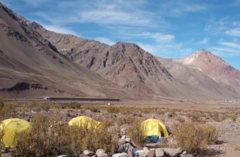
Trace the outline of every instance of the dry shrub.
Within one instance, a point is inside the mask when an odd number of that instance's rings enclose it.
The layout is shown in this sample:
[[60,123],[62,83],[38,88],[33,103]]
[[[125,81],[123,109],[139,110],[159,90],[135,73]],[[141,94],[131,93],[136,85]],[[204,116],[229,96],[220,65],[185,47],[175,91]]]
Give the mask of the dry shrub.
[[235,146],[235,150],[238,151],[240,151],[240,145],[236,145],[238,146]]
[[206,147],[208,144],[212,144],[216,142],[218,137],[218,132],[214,126],[210,125],[205,125],[197,123],[189,122],[185,122],[183,123],[179,123],[177,124],[175,123],[172,130],[174,134],[174,139],[176,140],[177,146],[182,148],[182,149],[188,151],[186,152],[195,154],[199,152],[199,150],[206,148]]
[[135,144],[139,147],[143,147],[144,141],[145,143],[146,136],[144,134],[144,128],[141,127],[141,121],[139,120],[137,120],[135,121],[128,126],[126,130],[127,132],[127,134]]
[[185,119],[181,117],[178,116],[176,120],[177,120],[181,123],[184,123],[185,121]]
[[68,108],[71,109],[81,109],[81,104],[79,103],[72,103],[65,106]]
[[2,97],[0,97],[0,121],[1,121],[8,118],[16,116],[16,105],[11,103],[4,103],[4,101]]
[[141,113],[153,113],[154,109],[150,108],[141,108]]
[[198,114],[200,113],[188,113],[186,116],[190,118],[192,118],[190,119],[194,122],[199,122],[200,115]]
[[209,115],[212,119],[213,120],[217,122],[220,122],[224,120],[225,118],[224,117],[220,117],[219,113],[217,112],[213,113],[210,113]]
[[121,110],[117,107],[111,107],[113,106],[106,108],[106,111],[109,113],[119,113],[120,111]]
[[132,116],[124,117],[126,116],[120,118],[119,117],[117,121],[118,125],[121,125],[119,126],[126,124],[130,124],[138,120],[136,119],[138,118],[136,118]]
[[92,112],[99,112],[100,111],[100,107],[98,106],[97,106],[90,105],[85,108],[89,110]]
[[0,112],[4,107],[4,101],[3,97],[0,96]]
[[116,145],[116,141],[112,135],[112,133],[106,127],[104,123],[102,123],[102,127],[97,129],[89,128],[85,126],[80,127],[74,126],[51,124],[51,118],[45,116],[39,115],[33,120],[31,130],[17,134],[16,133],[15,144],[17,145],[16,149],[15,156],[55,156],[59,154],[65,154],[71,156],[78,156],[83,153],[84,150],[88,150],[95,151],[100,148],[101,148],[110,152],[114,150]]

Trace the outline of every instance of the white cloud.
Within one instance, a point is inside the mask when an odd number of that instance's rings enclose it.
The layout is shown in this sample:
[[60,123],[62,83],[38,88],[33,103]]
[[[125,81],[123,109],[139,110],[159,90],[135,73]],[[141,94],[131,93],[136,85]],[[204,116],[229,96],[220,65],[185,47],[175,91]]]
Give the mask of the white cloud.
[[70,29],[58,26],[50,25],[43,25],[44,28],[50,31],[56,32],[57,33],[68,34],[77,35],[77,33],[76,33]]
[[[94,10],[82,12],[78,15],[80,15],[79,20],[82,22],[93,22],[99,24],[109,24],[124,25],[141,26],[145,26],[150,24],[152,20],[151,19],[151,15],[148,13],[140,12],[131,14],[131,13],[126,12],[122,11],[108,10],[102,9],[104,10],[99,9],[101,10]],[[150,18],[145,18],[148,17]]]
[[130,0],[132,1],[124,0],[113,0],[115,1],[107,0],[98,0],[92,1],[80,0],[74,0],[69,2],[63,2],[56,4],[60,14],[64,10],[69,10],[68,12],[64,12],[60,17],[59,14],[56,14],[56,11],[51,14],[47,14],[42,12],[37,14],[46,20],[55,24],[70,23],[95,23],[101,25],[108,26],[112,25],[123,26],[146,27],[148,28],[156,26],[159,24],[166,25],[165,20],[160,16],[146,9],[145,10],[145,5],[149,2],[145,0]]
[[220,42],[218,43],[224,46],[231,47],[232,48],[239,49],[238,51],[240,52],[240,44],[236,43],[226,42]]
[[132,33],[128,34],[126,34],[124,35],[135,37],[139,37],[143,38],[152,39],[156,42],[161,43],[168,43],[173,41],[175,37],[175,36],[170,34],[156,33],[152,33],[147,32],[143,33],[139,33],[131,34]]
[[166,44],[146,44],[138,42],[136,43],[143,49],[148,52],[157,56],[159,56],[167,58],[176,58],[181,57],[187,55],[192,52],[193,52],[193,50],[189,48],[183,48],[183,44],[179,43],[174,43],[174,42]]
[[173,35],[164,34],[160,33],[153,33],[155,34],[150,34],[148,35],[156,41],[156,42],[161,43],[168,43],[174,40],[175,36]]
[[44,2],[48,2],[52,0],[24,0],[24,2],[25,2],[29,5],[33,6],[34,7],[38,6],[44,3]]
[[203,44],[204,45],[208,43],[209,39],[210,38],[204,38],[204,39],[196,43],[199,44]]
[[97,37],[93,39],[99,41],[102,43],[103,43],[107,44],[111,46],[115,44],[117,42],[115,42],[110,39],[103,37]]
[[240,54],[240,43],[232,42],[226,42],[222,40],[220,41],[219,42],[220,46],[209,47],[208,49],[213,53],[220,56],[239,56]]
[[160,12],[162,12],[162,15],[165,16],[180,16],[184,15],[188,13],[193,13],[202,11],[206,11],[210,9],[206,6],[208,5],[193,3],[190,2],[192,1],[184,1],[168,0],[169,1],[165,1],[162,5],[161,3],[161,8]]
[[230,25],[229,18],[230,17],[224,17],[219,20],[215,20],[214,16],[213,18],[212,16],[205,26],[204,31],[206,31],[210,33],[211,34],[218,35],[222,33],[229,28],[229,23]]
[[233,36],[240,37],[240,28],[233,28],[235,29],[227,30],[225,33],[228,35]]
[[207,49],[209,50],[216,55],[221,56],[236,56],[240,55],[240,51],[237,50],[232,48],[226,47],[211,47]]

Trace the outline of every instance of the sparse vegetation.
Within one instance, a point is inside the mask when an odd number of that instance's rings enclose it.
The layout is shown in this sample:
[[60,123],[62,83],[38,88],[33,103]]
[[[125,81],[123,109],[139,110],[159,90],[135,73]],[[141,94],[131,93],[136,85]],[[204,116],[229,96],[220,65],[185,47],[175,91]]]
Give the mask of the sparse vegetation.
[[126,116],[119,118],[118,117],[117,123],[118,121],[118,125],[129,124],[131,124],[138,120],[138,119],[132,116],[124,117]]
[[145,137],[146,138],[144,134],[144,130],[141,126],[141,121],[137,120],[135,121],[128,126],[126,132],[127,130],[127,135],[133,140],[138,147],[142,147],[145,141]]
[[175,123],[173,126],[174,139],[176,140],[178,146],[190,153],[196,154],[201,149],[206,148],[207,144],[211,144],[215,143],[218,138],[218,132],[217,132],[215,127],[210,125],[204,125],[196,123],[190,122],[185,122],[183,123]]
[[[80,127],[63,125],[54,125],[49,118],[45,116],[39,115],[33,120],[31,130],[17,134],[15,140],[17,146],[16,149],[15,156],[48,156],[60,154],[66,154],[70,156],[79,156],[85,150],[90,150],[95,151],[99,148],[103,148],[103,149],[113,153],[116,145],[116,141],[109,130],[104,126],[100,128],[95,130],[87,127],[87,126]],[[106,125],[103,122],[102,125]]]
[[121,110],[117,107],[109,107],[106,109],[108,113],[119,113],[120,111]]

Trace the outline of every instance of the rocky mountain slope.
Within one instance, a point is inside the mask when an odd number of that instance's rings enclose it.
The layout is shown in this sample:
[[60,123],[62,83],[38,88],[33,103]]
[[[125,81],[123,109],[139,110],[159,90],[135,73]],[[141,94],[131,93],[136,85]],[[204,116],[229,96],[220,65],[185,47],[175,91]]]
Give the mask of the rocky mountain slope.
[[181,82],[188,86],[196,91],[198,91],[202,94],[202,98],[206,97],[207,96],[211,96],[212,98],[225,99],[230,99],[239,98],[239,97],[238,93],[233,92],[227,89],[222,85],[217,82],[203,72],[202,71],[201,69],[180,63],[173,59],[166,59],[159,57],[157,57],[158,60],[163,63],[167,70],[176,78]]
[[45,39],[38,33],[29,27],[27,20],[16,14],[0,3],[0,82],[0,95],[7,97],[27,97],[49,95],[56,95],[89,97],[109,97],[130,98],[133,93],[129,93],[121,87],[116,85],[97,74],[91,71],[81,67],[65,58],[50,42]]
[[37,23],[33,22],[34,23],[29,24],[30,27],[40,33],[43,37],[51,42],[61,53],[72,61],[83,67],[87,68],[99,74],[105,78],[125,88],[137,90],[137,92],[141,92],[152,95],[156,95],[173,97],[182,98],[194,98],[198,96],[190,90],[175,79],[154,56],[140,48],[138,45],[132,43],[118,42],[115,45],[111,46],[101,43],[97,41],[89,40],[78,37],[71,35],[67,35],[55,33],[47,30]]
[[[115,83],[126,88],[131,88],[135,89],[140,88],[146,88],[151,93],[159,93],[163,96],[206,99],[236,99],[240,98],[239,93],[233,86],[232,83],[224,84],[220,81],[217,80],[209,74],[202,71],[200,67],[187,65],[187,63],[194,62],[196,57],[192,57],[192,59],[185,59],[181,58],[176,60],[159,58],[155,59],[155,57],[141,49],[140,47],[135,44],[129,43],[119,42],[112,46],[109,46],[96,41],[85,39],[71,35],[58,34],[47,30],[37,23],[33,22],[28,25],[41,34],[45,38],[51,42],[61,53],[72,61],[97,73]],[[209,64],[204,64],[207,70]],[[221,75],[219,72],[215,75]],[[204,61],[208,61],[207,59],[203,59]],[[224,61],[223,65],[227,65]],[[213,64],[220,64],[217,62]],[[200,60],[199,62],[203,64]]]
[[176,58],[176,62],[193,67],[197,68],[216,82],[222,85],[224,88],[238,96],[239,99],[240,95],[240,71],[234,68],[219,57],[215,55],[210,52],[203,49],[201,49],[188,56],[177,59]]

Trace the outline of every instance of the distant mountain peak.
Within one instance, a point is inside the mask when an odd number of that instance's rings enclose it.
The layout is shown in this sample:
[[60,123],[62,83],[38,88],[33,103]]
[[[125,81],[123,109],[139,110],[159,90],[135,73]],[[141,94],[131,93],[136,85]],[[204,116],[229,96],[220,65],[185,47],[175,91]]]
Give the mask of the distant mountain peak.
[[211,53],[211,52],[204,49],[199,49],[201,50],[196,51],[193,53],[185,57],[179,58],[175,60],[178,62],[180,62],[184,64],[189,65],[194,63],[203,64],[226,64],[224,65],[228,64],[225,62],[219,57]]

